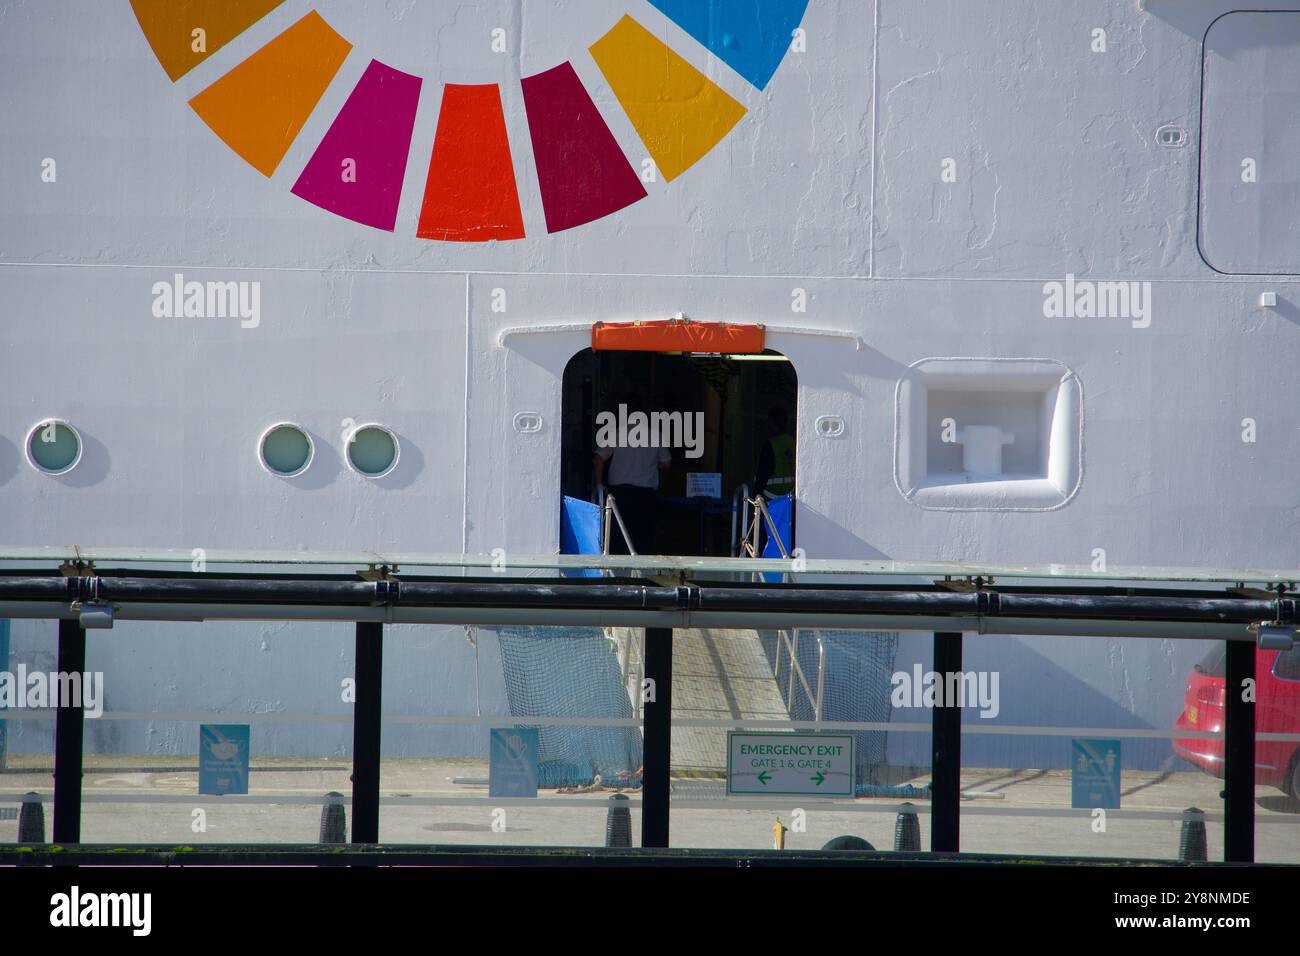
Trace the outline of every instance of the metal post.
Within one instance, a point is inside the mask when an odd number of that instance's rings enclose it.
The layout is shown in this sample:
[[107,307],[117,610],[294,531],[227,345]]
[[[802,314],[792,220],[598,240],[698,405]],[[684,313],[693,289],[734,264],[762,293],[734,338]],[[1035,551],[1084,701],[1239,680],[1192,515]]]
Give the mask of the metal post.
[[357,622],[356,627],[354,728],[353,732],[352,843],[377,843],[379,838],[379,802],[382,705],[382,668],[383,624],[375,622]]
[[607,494],[606,499],[611,510],[616,523],[623,538],[623,542],[627,549],[627,554],[635,556],[637,553],[635,546],[622,518],[614,496]]
[[1224,861],[1254,863],[1255,849],[1255,705],[1253,692],[1246,700],[1245,689],[1248,679],[1253,686],[1255,675],[1256,649],[1253,642],[1228,640],[1226,649],[1225,716]]
[[[733,495],[732,501],[730,546],[732,557],[741,557],[743,552],[742,539],[746,525],[744,516],[748,501],[748,485],[742,484]],[[737,533],[739,527],[741,534]]]
[[[941,692],[932,711],[932,781],[931,852],[958,852],[960,825],[961,711],[956,701],[947,701]],[[962,632],[934,632],[933,670],[939,675],[941,686],[946,686],[945,674],[961,672],[962,666]]]
[[612,500],[608,495],[602,493],[601,510],[601,555],[610,555],[610,538],[612,519],[611,509]]
[[673,630],[669,628],[646,628],[645,633],[645,674],[654,697],[646,701],[644,712],[643,775],[642,800],[642,847],[669,847],[669,817],[671,742],[672,658]]
[[818,665],[817,685],[814,718],[818,723],[822,720],[823,710],[825,675],[825,648],[822,633],[817,631]]
[[794,706],[795,676],[798,665],[797,653],[799,629],[792,629],[793,637],[793,643],[787,634],[786,649],[790,656],[791,666],[787,681],[787,691],[786,698],[791,708]]
[[[0,619],[0,671],[9,672],[10,622],[6,619]],[[7,724],[3,716],[4,705],[0,705],[0,771],[6,767],[7,759]]]
[[[81,697],[64,705],[62,700],[54,700],[56,707],[55,754],[52,842],[62,844],[80,843],[83,754],[84,713]],[[62,674],[85,674],[86,648],[85,632],[78,619],[60,619],[58,631],[57,670]]]

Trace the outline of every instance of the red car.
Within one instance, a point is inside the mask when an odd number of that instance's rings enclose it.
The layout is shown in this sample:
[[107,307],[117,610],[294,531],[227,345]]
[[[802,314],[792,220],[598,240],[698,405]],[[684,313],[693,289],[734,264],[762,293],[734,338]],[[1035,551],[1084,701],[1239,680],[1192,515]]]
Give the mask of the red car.
[[[1300,646],[1300,642],[1287,651],[1256,650],[1256,733],[1300,733]],[[1186,685],[1184,710],[1176,722],[1176,729],[1223,733],[1224,728],[1225,668],[1226,651],[1220,642],[1194,666]],[[1300,801],[1300,741],[1256,741],[1256,783],[1277,787]],[[1210,774],[1223,777],[1223,739],[1174,739],[1174,751]]]

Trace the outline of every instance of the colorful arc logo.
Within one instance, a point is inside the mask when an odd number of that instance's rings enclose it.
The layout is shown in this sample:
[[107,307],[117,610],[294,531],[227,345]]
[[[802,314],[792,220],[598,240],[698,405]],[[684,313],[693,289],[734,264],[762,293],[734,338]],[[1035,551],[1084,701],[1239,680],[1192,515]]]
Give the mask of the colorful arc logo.
[[[354,47],[313,10],[190,99],[190,106],[224,143],[267,178],[274,174]],[[394,232],[423,80],[372,58],[291,189],[294,194],[336,215],[383,230]],[[525,230],[499,85],[443,85],[434,143],[423,188],[417,235],[430,240],[468,242],[523,239]],[[660,173],[671,182],[716,146],[745,115],[745,107],[632,17],[623,16],[587,50]],[[548,234],[560,232],[613,214],[648,194],[570,61],[520,81],[533,159]],[[657,9],[753,87],[763,90],[778,68],[805,13],[808,0],[648,0]],[[154,54],[173,83],[263,18],[285,0],[131,0],[134,13]]]

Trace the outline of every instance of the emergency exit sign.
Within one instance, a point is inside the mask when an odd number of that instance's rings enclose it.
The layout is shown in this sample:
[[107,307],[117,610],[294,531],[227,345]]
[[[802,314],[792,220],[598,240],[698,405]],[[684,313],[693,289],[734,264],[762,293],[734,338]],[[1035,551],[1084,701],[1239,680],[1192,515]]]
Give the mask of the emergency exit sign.
[[727,791],[729,795],[783,795],[849,797],[854,795],[854,753],[855,739],[852,734],[806,734],[729,732],[728,737],[728,760]]

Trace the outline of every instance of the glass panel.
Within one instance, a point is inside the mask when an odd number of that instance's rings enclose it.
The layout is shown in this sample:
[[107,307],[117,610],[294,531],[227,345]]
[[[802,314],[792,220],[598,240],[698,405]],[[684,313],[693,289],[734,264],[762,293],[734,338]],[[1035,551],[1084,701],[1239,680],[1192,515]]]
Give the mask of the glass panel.
[[[930,722],[896,711],[891,702],[891,678],[899,660],[930,661],[931,636],[887,631],[803,630],[677,629],[674,640],[671,812],[671,844],[675,847],[762,849],[780,844],[789,849],[817,849],[829,845],[894,849],[896,830],[929,846]],[[900,824],[900,808],[910,812]]]
[[611,805],[628,807],[615,826],[630,836],[630,845],[640,845],[639,793],[642,750],[640,710],[640,632],[629,628],[507,626],[498,629],[424,625],[398,625],[385,628],[383,758],[381,766],[380,841],[402,843],[605,846]]
[[318,842],[326,793],[336,791],[350,798],[352,710],[345,681],[352,677],[353,625],[333,622],[181,623],[118,621],[111,630],[87,630],[87,672],[102,677],[102,715],[85,719],[82,841],[89,843],[161,843]]
[[[965,674],[996,690],[988,708],[965,703],[963,729],[961,850],[969,852],[1179,860],[1186,840],[1204,839],[1208,861],[1223,860],[1224,648],[1223,642],[981,635],[966,638],[963,665]],[[1300,697],[1286,694],[1268,675],[1276,652],[1260,652],[1257,668],[1256,850],[1259,861],[1300,863],[1300,806],[1282,792],[1300,740]],[[1266,739],[1271,732],[1287,738],[1277,742]]]
[[[1203,836],[1209,861],[1223,857],[1222,728],[1225,694],[1221,642],[967,635],[959,681],[933,676],[930,632],[684,628],[674,631],[670,839],[674,847],[817,849],[843,837],[879,848],[929,847],[931,724],[936,696],[948,693],[963,710],[961,847],[964,852],[1178,859],[1188,839]],[[83,841],[92,843],[309,842],[350,836],[354,625],[341,623],[117,623],[111,631],[88,631]],[[640,845],[644,632],[636,628],[390,625],[385,629],[381,841],[414,844],[605,845],[612,830],[631,845]],[[1288,677],[1298,652],[1257,652],[1256,853],[1261,862],[1300,863],[1300,682]],[[14,700],[4,716],[0,762],[0,842],[17,839],[18,807],[28,790],[40,795],[47,839],[51,836],[54,711]],[[51,621],[14,621],[0,671],[49,674],[57,665],[57,626]],[[201,726],[210,728],[207,752],[238,764],[247,740],[248,793],[201,793]],[[1202,812],[1204,831],[1185,826],[1191,808]]]
[[1300,643],[1288,651],[1257,651],[1256,660],[1256,858],[1258,862],[1300,863],[1300,785]]
[[[25,676],[34,673],[48,673],[56,669],[57,653],[56,625],[52,622],[19,620],[0,620],[0,673],[8,677],[5,699],[0,705],[0,842],[41,842],[51,840],[53,823],[52,780],[55,724],[52,711],[33,708],[24,690],[20,692],[17,685],[26,685]],[[25,796],[29,804],[24,811]]]

